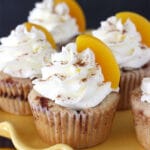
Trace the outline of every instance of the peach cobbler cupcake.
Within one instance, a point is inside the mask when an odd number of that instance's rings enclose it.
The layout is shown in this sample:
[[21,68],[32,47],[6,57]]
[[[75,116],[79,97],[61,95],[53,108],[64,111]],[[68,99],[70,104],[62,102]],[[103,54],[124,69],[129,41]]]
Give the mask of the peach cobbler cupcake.
[[82,9],[76,1],[68,0],[44,0],[41,2],[39,2],[35,4],[35,8],[34,9],[30,11],[28,19],[29,22],[35,23],[40,25],[44,27],[53,35],[54,39],[59,47],[67,43],[73,39],[80,33],[84,32],[86,28],[86,23],[84,14]]
[[146,150],[149,150],[150,146],[150,77],[149,77],[142,79],[142,83],[140,88],[138,88],[132,92],[131,100],[132,112],[133,112],[135,128],[136,132],[137,138],[141,145],[143,145]]
[[93,35],[98,38],[102,40],[112,51],[120,67],[121,71],[120,92],[120,100],[119,104],[118,109],[126,109],[130,108],[130,92],[135,88],[139,86],[143,77],[146,76],[150,75],[149,68],[150,70],[150,24],[148,20],[137,14],[129,12],[121,12],[116,15],[109,18],[105,21],[102,21],[100,27],[92,32]]
[[28,97],[28,93],[29,93],[32,87],[32,80],[36,78],[41,76],[41,69],[44,65],[45,64],[49,62],[51,55],[55,50],[51,47],[55,45],[54,44],[52,40],[52,46],[49,40],[52,39],[51,35],[46,34],[42,31],[46,29],[40,28],[40,29],[35,25],[29,23],[25,24],[22,24],[16,27],[16,29],[12,31],[8,37],[2,38],[1,37],[0,54],[0,108],[5,111],[14,114],[24,115],[31,114],[31,111],[29,105],[27,101]]
[[[42,78],[37,79],[33,81],[33,89],[29,95],[29,101],[33,114],[36,127],[39,134],[43,140],[51,145],[58,143],[63,143],[68,144],[76,148],[84,148],[92,146],[101,143],[106,140],[109,135],[111,128],[112,123],[116,110],[119,98],[118,89],[120,75],[119,68],[112,54],[108,48],[102,43],[97,39],[91,36],[82,35],[77,38],[76,43],[71,43],[62,48],[62,52],[58,53],[52,54],[50,64],[42,68]],[[102,55],[103,57],[99,56]]]

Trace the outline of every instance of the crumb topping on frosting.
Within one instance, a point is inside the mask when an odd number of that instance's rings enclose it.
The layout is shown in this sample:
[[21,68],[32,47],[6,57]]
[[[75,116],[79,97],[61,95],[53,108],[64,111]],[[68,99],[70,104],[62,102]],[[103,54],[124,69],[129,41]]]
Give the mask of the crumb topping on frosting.
[[102,21],[100,27],[92,32],[92,34],[103,41],[112,51],[115,56],[117,61],[120,66],[120,68],[123,68],[127,70],[139,68],[143,66],[150,61],[150,48],[145,45],[141,43],[141,36],[139,32],[137,32],[136,28],[133,22],[129,19],[123,24],[121,20],[114,16],[109,18],[105,21]]
[[53,36],[56,43],[60,43],[65,42],[79,33],[79,29],[77,24],[75,18],[72,18],[69,13],[69,7],[64,3],[63,2],[56,5],[54,5],[54,0],[44,0],[41,2],[39,2],[35,4],[35,7],[32,11],[31,10],[28,18],[29,22],[31,22],[44,26]]
[[24,25],[18,25],[16,29],[12,31],[8,37],[2,38],[1,37],[0,54],[0,70],[10,75],[15,77],[28,78],[40,77],[41,73],[41,67],[48,63],[50,60],[51,54],[55,51],[51,46],[49,42],[48,42],[44,33],[34,27],[32,29],[29,33]]
[[104,82],[104,78],[101,69],[100,65],[96,64],[95,61],[95,57],[93,52],[88,48],[83,51],[84,52],[78,53],[77,50],[76,45],[75,43],[71,43],[66,46],[62,48],[62,52],[52,54],[51,61],[50,65],[48,65],[42,68],[42,77],[41,79],[37,79],[33,81],[34,87],[33,87],[35,91],[36,91],[43,96],[49,99],[62,106],[71,108],[76,109],[82,109],[92,107],[94,107],[103,101],[106,96],[114,90],[111,87],[111,83],[109,82]]

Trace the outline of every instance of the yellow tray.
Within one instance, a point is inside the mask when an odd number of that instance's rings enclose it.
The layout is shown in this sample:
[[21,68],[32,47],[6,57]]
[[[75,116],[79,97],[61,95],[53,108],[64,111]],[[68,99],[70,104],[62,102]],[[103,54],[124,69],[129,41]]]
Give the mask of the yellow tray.
[[[51,147],[44,143],[39,137],[37,133],[34,125],[32,116],[16,116],[0,111],[0,135],[6,137],[10,138],[15,146],[18,150],[36,150],[34,149],[43,150],[73,150],[72,148],[66,145],[60,144],[55,145]],[[124,111],[122,112],[117,112],[113,125],[111,134],[108,140],[104,142],[104,143],[91,148],[85,149],[88,150],[143,150],[143,148],[137,142],[134,130],[133,123],[132,115],[130,111]]]

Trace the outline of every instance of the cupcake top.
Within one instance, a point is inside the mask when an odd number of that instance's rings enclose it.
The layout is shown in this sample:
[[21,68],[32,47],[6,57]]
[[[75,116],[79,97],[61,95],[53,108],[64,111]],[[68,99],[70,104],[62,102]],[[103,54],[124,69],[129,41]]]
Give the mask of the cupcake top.
[[41,31],[34,27],[29,31],[28,32],[24,24],[21,25],[17,26],[15,30],[12,31],[8,37],[1,38],[0,53],[0,71],[2,71],[14,77],[25,78],[29,78],[40,77],[41,71],[41,67],[49,61],[52,53],[54,52],[54,49],[52,49],[51,45],[47,40],[45,34]]
[[73,37],[79,33],[79,28],[76,22],[76,19],[70,16],[69,11],[70,13],[70,8],[68,7],[66,3],[63,2],[56,5],[54,4],[54,0],[44,0],[41,2],[39,2],[35,4],[35,8],[31,11],[28,18],[29,22],[31,22],[42,25],[43,26],[52,34],[56,43],[62,43],[68,40]]
[[42,77],[41,79],[37,79],[33,81],[34,87],[33,87],[35,91],[36,91],[43,96],[49,99],[62,106],[67,107],[74,109],[80,110],[81,109],[85,109],[90,107],[94,107],[103,101],[106,96],[114,90],[111,87],[111,82],[104,82],[104,77],[101,68],[101,66],[96,63],[95,60],[95,56],[93,52],[90,48],[85,49],[84,51],[80,52],[77,51],[77,46],[75,43],[71,43],[62,48],[62,52],[58,53],[52,54],[51,59],[51,63],[48,65],[42,68]]
[[150,48],[143,44],[142,43],[141,36],[139,32],[137,32],[135,24],[129,19],[123,24],[121,19],[116,18],[118,17],[113,16],[104,21],[101,22],[101,26],[97,29],[92,31],[92,34],[96,37],[102,40],[107,46],[111,48],[112,51],[115,56],[118,63],[120,67],[126,69],[126,70],[139,68],[143,66],[150,61]]
[[144,78],[142,81],[141,87],[142,93],[141,100],[142,102],[146,102],[150,103],[150,77],[146,77],[148,78]]

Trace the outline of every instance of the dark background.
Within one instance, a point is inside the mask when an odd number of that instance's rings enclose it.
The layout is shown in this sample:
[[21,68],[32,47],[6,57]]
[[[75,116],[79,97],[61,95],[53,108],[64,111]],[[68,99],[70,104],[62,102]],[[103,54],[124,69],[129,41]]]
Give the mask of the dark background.
[[[99,26],[99,21],[104,20],[108,17],[115,14],[116,12],[121,11],[132,11],[137,12],[141,14],[147,18],[150,19],[150,0],[78,0],[78,1],[84,9],[87,20],[87,27],[90,28],[95,28]],[[30,10],[34,7],[34,3],[41,0],[0,0],[0,37],[8,35],[10,31],[11,30],[23,22],[25,22]]]
[[[121,11],[133,11],[141,14],[147,18],[150,19],[150,0],[78,0],[78,1],[84,9],[87,20],[87,24],[88,28],[95,28],[99,26],[99,21],[104,20],[108,17],[115,14],[116,12]],[[14,28],[19,24],[23,22],[25,22],[30,10],[34,7],[34,3],[37,1],[41,1],[39,0],[0,0],[0,37],[8,35],[10,31]],[[0,138],[0,147],[6,147],[9,145],[13,146],[12,145],[9,140],[2,140],[2,138]]]

